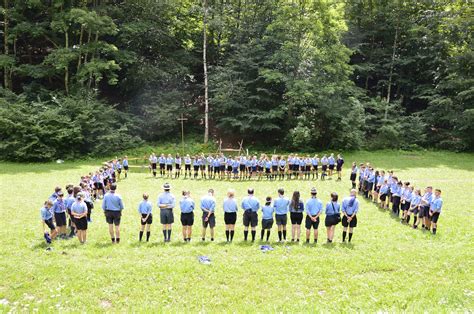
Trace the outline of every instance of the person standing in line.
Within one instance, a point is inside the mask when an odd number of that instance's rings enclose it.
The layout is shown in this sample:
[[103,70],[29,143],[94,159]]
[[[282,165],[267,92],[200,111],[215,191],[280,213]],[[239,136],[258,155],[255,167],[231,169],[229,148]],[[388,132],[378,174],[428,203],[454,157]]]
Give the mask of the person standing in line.
[[156,153],[152,153],[152,154],[149,159],[150,165],[151,165],[151,169],[153,174],[153,177],[156,177],[157,171],[157,165],[158,159],[155,154]]
[[177,153],[174,160],[175,164],[175,175],[174,177],[175,179],[180,177],[181,170],[181,166],[182,160],[180,155],[178,154]]
[[284,188],[279,188],[278,191],[278,197],[274,201],[273,205],[275,210],[275,219],[278,229],[278,234],[280,243],[282,240],[286,241],[286,235],[287,215],[289,208],[290,202],[288,198],[284,196]]
[[214,241],[214,230],[216,222],[215,219],[215,208],[216,202],[214,196],[214,189],[209,189],[207,195],[201,198],[201,202],[200,207],[203,212],[202,219],[202,241],[205,241],[206,233],[208,225],[210,227],[210,231],[211,241]]
[[338,197],[337,193],[333,192],[332,194],[331,192],[331,201],[330,201],[326,204],[325,213],[326,214],[325,221],[325,225],[327,229],[327,243],[332,243],[333,241],[335,230],[335,226],[341,221],[340,212],[340,205],[338,202]]
[[342,177],[342,169],[344,162],[344,161],[343,157],[339,154],[337,155],[336,164],[336,169],[338,177],[337,180],[340,181],[341,181]]
[[295,235],[296,237],[296,242],[299,242],[300,238],[301,230],[301,224],[303,219],[304,205],[300,198],[300,192],[298,191],[294,191],[290,204],[289,208],[290,212],[290,218],[292,225],[292,240],[290,241],[294,242],[295,240]]
[[270,235],[274,220],[273,219],[274,208],[275,207],[271,206],[272,199],[269,195],[266,198],[265,206],[262,207],[262,218],[261,225],[262,223],[261,236],[261,241],[263,241],[265,233],[265,229],[267,231],[266,238],[267,243],[269,240]]
[[189,154],[184,158],[185,168],[185,179],[189,176],[191,179],[191,163],[192,161],[189,155]]
[[432,188],[433,187],[429,186],[425,188],[425,192],[421,200],[421,208],[419,218],[423,219],[422,226],[423,230],[430,230],[431,221],[430,218],[429,213],[430,205],[433,199]]
[[173,208],[175,207],[175,197],[170,192],[170,188],[171,188],[169,183],[164,183],[163,188],[164,192],[159,195],[158,199],[157,204],[160,209],[160,221],[163,227],[164,242],[170,242],[171,237],[172,225],[174,222]]
[[430,202],[429,216],[431,223],[432,231],[433,235],[435,235],[437,231],[437,225],[439,217],[441,213],[443,202],[441,196],[441,190],[439,189],[435,189],[435,194],[433,199],[431,203]]
[[102,203],[102,208],[106,217],[106,221],[109,227],[109,235],[110,233],[112,243],[120,243],[120,231],[121,213],[124,208],[121,196],[116,193],[117,185],[114,183],[112,183],[109,190],[104,197]]
[[88,224],[87,215],[88,211],[87,206],[83,200],[82,192],[77,194],[76,201],[72,204],[71,208],[71,212],[77,229],[77,236],[81,244],[85,244],[87,236],[87,230]]
[[258,215],[257,213],[260,207],[260,204],[258,200],[254,195],[254,190],[250,187],[247,192],[248,192],[248,196],[243,199],[241,206],[244,211],[243,217],[244,231],[244,240],[247,241],[248,235],[248,229],[251,225],[252,242],[255,241],[256,232],[256,228],[258,223]]
[[143,236],[145,229],[146,231],[146,242],[149,242],[150,234],[151,234],[150,229],[151,225],[153,221],[152,210],[152,204],[148,201],[149,197],[148,193],[144,193],[143,196],[143,201],[139,204],[138,211],[141,216],[140,224],[141,224],[140,230],[139,233],[139,240],[141,243]]
[[351,242],[353,234],[353,230],[357,225],[357,213],[359,209],[359,202],[357,199],[357,190],[351,189],[350,196],[345,198],[342,203],[342,208],[343,216],[342,220],[343,230],[343,241],[344,243],[346,238],[348,229],[349,229],[349,233],[348,242]]
[[163,177],[166,173],[166,158],[164,154],[161,154],[159,158],[158,159],[160,171],[160,177],[163,178]]
[[314,238],[314,243],[316,244],[318,240],[318,229],[320,220],[320,216],[322,212],[322,208],[323,206],[321,201],[317,197],[317,190],[313,187],[310,192],[311,198],[307,200],[306,207],[306,212],[307,214],[305,222],[306,232],[306,241],[307,245],[310,242],[311,228],[313,228]]
[[223,205],[224,214],[226,241],[229,243],[233,241],[235,227],[237,216],[238,207],[235,198],[235,190],[229,189],[227,193],[227,198],[224,200]]
[[54,218],[59,234],[59,238],[61,239],[65,239],[66,237],[66,227],[67,223],[66,218],[66,209],[67,209],[65,201],[63,198],[64,195],[62,191],[59,191],[56,199],[53,203],[52,211],[54,214]]
[[123,167],[124,171],[124,177],[127,178],[128,176],[129,165],[128,158],[127,156],[124,156],[124,158],[122,162]]
[[193,200],[190,195],[190,191],[183,191],[182,194],[183,198],[180,202],[181,216],[180,218],[183,230],[182,230],[184,242],[190,242],[192,235],[192,227],[194,223],[194,212],[195,204]]

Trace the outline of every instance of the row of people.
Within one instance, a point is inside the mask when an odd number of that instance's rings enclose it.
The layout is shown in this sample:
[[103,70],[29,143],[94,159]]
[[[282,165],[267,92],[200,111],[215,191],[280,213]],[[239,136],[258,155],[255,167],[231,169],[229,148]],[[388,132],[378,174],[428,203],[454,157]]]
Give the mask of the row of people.
[[[411,226],[416,230],[421,221],[422,226],[422,230],[432,231],[436,235],[438,220],[442,209],[443,203],[440,189],[433,190],[433,186],[427,186],[422,193],[420,188],[416,188],[408,181],[404,182],[400,179],[391,171],[377,170],[368,163],[365,164],[361,163],[358,168],[355,162],[352,164],[350,180],[352,181],[352,189],[358,187],[359,193],[368,199],[377,204],[380,208],[387,209],[391,208],[392,214],[396,217],[400,217],[402,223],[409,225],[413,214],[413,223]],[[358,173],[358,184],[356,183],[357,177]]]
[[260,157],[254,156],[225,156],[223,153],[214,155],[210,154],[206,156],[203,154],[192,156],[188,155],[181,157],[178,153],[175,156],[162,154],[158,158],[153,152],[149,158],[149,168],[154,177],[157,177],[157,168],[161,177],[174,178],[179,178],[184,167],[184,178],[223,179],[230,179],[239,180],[256,178],[261,179],[264,177],[269,180],[296,179],[306,179],[306,180],[318,178],[321,170],[321,180],[328,176],[332,176],[335,170],[338,176],[338,180],[341,180],[341,175],[344,160],[340,154],[335,157],[333,153],[328,156],[324,155],[320,158],[318,155],[312,156],[300,156],[297,154],[291,154],[287,156],[279,155],[275,155],[269,156],[263,153]]

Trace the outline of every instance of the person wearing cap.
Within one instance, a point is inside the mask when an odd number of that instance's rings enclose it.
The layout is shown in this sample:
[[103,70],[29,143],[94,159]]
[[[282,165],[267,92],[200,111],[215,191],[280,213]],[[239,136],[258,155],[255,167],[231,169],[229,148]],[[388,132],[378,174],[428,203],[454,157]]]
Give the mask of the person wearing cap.
[[84,196],[82,192],[77,194],[76,201],[72,204],[71,209],[71,213],[75,223],[77,230],[77,236],[81,244],[85,244],[87,236],[86,232],[87,232],[88,223],[87,216],[88,211],[87,206],[84,201]]
[[150,228],[153,221],[152,210],[152,204],[148,201],[149,197],[148,193],[144,193],[143,196],[143,201],[139,204],[138,211],[141,216],[141,220],[140,221],[141,225],[139,233],[139,241],[141,242],[142,240],[145,229],[146,229],[146,241],[148,242],[150,237],[151,231],[150,233]]
[[[53,219],[53,215],[51,211],[51,207],[53,206],[53,201],[49,199],[48,200],[44,202],[44,206],[40,209],[40,212],[44,235],[48,242],[49,243],[50,243],[52,239],[56,238],[58,232],[56,227],[54,224]],[[50,229],[50,233],[46,230],[46,226]]]
[[441,190],[439,189],[435,189],[435,195],[430,204],[429,213],[429,218],[431,222],[432,231],[433,235],[435,235],[437,231],[437,224],[439,217],[440,216],[443,203],[441,196]]
[[202,219],[202,241],[205,241],[206,233],[208,225],[210,228],[211,241],[214,241],[215,214],[215,208],[216,202],[214,196],[214,189],[209,189],[207,194],[201,198],[200,207],[203,212]]
[[284,188],[280,188],[278,191],[278,197],[274,200],[273,205],[275,212],[275,219],[278,229],[278,233],[279,241],[286,240],[286,236],[287,214],[289,210],[289,206],[290,202],[288,198],[284,196]]
[[64,195],[62,191],[59,191],[56,200],[53,202],[52,211],[54,214],[54,220],[55,220],[59,235],[59,238],[63,238],[62,239],[66,238],[66,227],[67,223],[66,216],[66,205],[65,201],[63,197]]
[[182,191],[182,195],[183,197],[180,202],[181,215],[180,218],[183,229],[182,230],[183,238],[185,242],[190,242],[192,234],[192,227],[194,223],[194,212],[195,204],[193,200],[190,196],[190,191]]
[[171,232],[171,228],[174,221],[173,209],[175,206],[175,198],[170,192],[170,186],[168,182],[163,185],[164,192],[159,195],[157,203],[160,210],[160,220],[163,227],[164,242],[170,242]]
[[420,206],[419,219],[422,220],[422,226],[423,230],[429,230],[430,228],[430,222],[429,209],[433,198],[432,189],[432,188],[433,187],[429,186],[425,188],[425,192],[421,200]]
[[295,237],[296,235],[296,242],[299,242],[300,238],[301,230],[301,224],[303,219],[304,205],[300,198],[300,192],[298,191],[294,191],[290,204],[289,208],[290,214],[290,218],[292,226],[292,242],[294,242],[295,241]]
[[226,232],[225,230],[227,242],[232,242],[233,240],[235,229],[235,222],[236,224],[238,206],[235,197],[235,190],[229,189],[227,193],[227,197],[223,203],[224,217]]
[[116,193],[117,186],[114,182],[113,184],[111,184],[109,192],[107,192],[103,199],[102,204],[102,208],[106,217],[106,221],[109,227],[109,235],[110,233],[112,243],[120,243],[120,231],[121,213],[124,208],[123,202],[121,196]]
[[254,195],[254,191],[251,187],[248,190],[248,196],[243,198],[241,206],[244,211],[243,215],[244,235],[244,240],[247,241],[248,236],[248,232],[249,224],[251,227],[252,241],[255,241],[256,232],[256,228],[258,223],[258,216],[257,212],[260,208],[260,204],[258,200]]
[[331,201],[326,204],[325,213],[326,217],[325,218],[325,225],[327,229],[327,241],[328,243],[332,243],[334,238],[335,226],[341,221],[340,214],[340,205],[338,202],[338,194],[334,192],[330,194],[331,198]]
[[261,225],[262,223],[261,236],[261,241],[263,241],[265,230],[267,231],[266,236],[266,240],[268,243],[273,223],[274,223],[273,214],[275,211],[274,207],[272,206],[271,205],[272,200],[271,196],[267,196],[266,201],[264,206],[262,206],[262,218]]
[[357,225],[357,213],[359,209],[359,202],[357,199],[357,191],[353,188],[350,193],[350,196],[345,198],[342,203],[342,209],[343,215],[342,219],[343,231],[343,241],[344,243],[347,235],[347,230],[349,227],[349,234],[348,241],[351,242],[353,234],[353,230]]
[[311,228],[313,228],[314,243],[317,243],[318,239],[318,229],[320,220],[320,216],[322,212],[322,208],[323,206],[321,201],[317,197],[317,190],[313,187],[310,192],[311,198],[307,200],[306,205],[306,217],[305,221],[306,235],[306,243],[310,243]]

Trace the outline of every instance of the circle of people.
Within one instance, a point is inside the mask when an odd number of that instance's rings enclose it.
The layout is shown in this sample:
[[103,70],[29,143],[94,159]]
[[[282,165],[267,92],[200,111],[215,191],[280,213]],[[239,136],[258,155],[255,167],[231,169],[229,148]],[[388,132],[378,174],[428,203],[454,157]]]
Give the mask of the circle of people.
[[[352,183],[352,188],[349,196],[343,199],[342,203],[338,202],[339,196],[334,192],[330,194],[330,200],[324,208],[327,243],[333,242],[335,226],[341,221],[343,226],[342,241],[352,241],[353,230],[357,225],[357,214],[359,207],[357,192],[386,210],[392,204],[392,213],[398,216],[402,213],[401,219],[403,223],[409,224],[411,215],[414,216],[413,228],[417,228],[421,220],[423,230],[431,230],[436,235],[437,225],[442,206],[441,189],[433,190],[431,186],[426,187],[423,195],[408,182],[403,182],[393,175],[393,171],[376,170],[368,163],[357,166],[354,161],[351,170],[350,179]],[[116,167],[116,161],[108,162],[95,172],[82,177],[78,186],[66,185],[67,197],[59,186],[40,209],[45,241],[50,244],[54,238],[66,239],[76,236],[82,244],[86,242],[88,225],[90,221],[95,199],[103,198],[102,206],[109,229],[112,243],[119,243],[121,214],[124,207],[121,196],[115,192],[122,168]],[[244,240],[247,241],[250,227],[251,240],[255,241],[258,218],[258,211],[262,214],[260,239],[269,241],[271,228],[275,222],[278,227],[278,241],[286,241],[287,232],[286,227],[289,213],[292,226],[291,231],[291,240],[299,243],[303,218],[305,212],[306,243],[310,242],[311,230],[313,228],[313,241],[317,242],[320,217],[323,213],[323,204],[317,197],[316,187],[311,189],[310,196],[305,205],[301,200],[299,191],[294,191],[291,199],[287,198],[284,191],[281,187],[276,198],[267,195],[263,204],[254,195],[254,190],[250,189],[240,205],[243,211]],[[158,198],[157,205],[160,210],[160,221],[163,226],[164,241],[169,242],[171,238],[171,226],[174,222],[175,197],[170,192],[171,187],[167,182],[163,187],[164,191]],[[210,240],[214,241],[215,213],[216,205],[214,190],[210,189],[200,202],[202,225],[201,240],[205,241],[208,226],[210,230]],[[180,202],[182,231],[184,241],[191,241],[195,204],[189,191],[183,191]],[[231,243],[234,237],[238,208],[234,190],[229,190],[223,204],[226,238]],[[140,221],[139,242],[145,234],[147,242],[150,238],[150,227],[153,221],[152,204],[148,199],[149,195],[145,193],[139,207]],[[122,163],[126,178],[128,174],[128,163]],[[68,225],[71,233],[66,234]],[[339,176],[342,169],[338,169]]]

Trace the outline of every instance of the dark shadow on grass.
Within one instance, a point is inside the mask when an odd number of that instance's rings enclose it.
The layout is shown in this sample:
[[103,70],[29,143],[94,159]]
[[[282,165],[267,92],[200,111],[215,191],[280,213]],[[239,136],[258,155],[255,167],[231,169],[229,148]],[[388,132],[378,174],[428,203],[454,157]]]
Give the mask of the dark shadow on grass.
[[94,247],[99,248],[99,249],[108,248],[113,246],[116,245],[111,242],[96,242],[94,245]]
[[344,249],[346,249],[353,250],[355,247],[353,243],[352,243],[343,242],[339,244],[339,248],[340,247]]
[[190,243],[186,242],[185,242],[181,240],[173,242],[172,242],[168,245],[175,247],[181,247],[186,246]]
[[322,243],[321,247],[328,250],[332,250],[336,248],[336,243],[332,242],[333,243],[327,243],[327,242],[323,244]]

